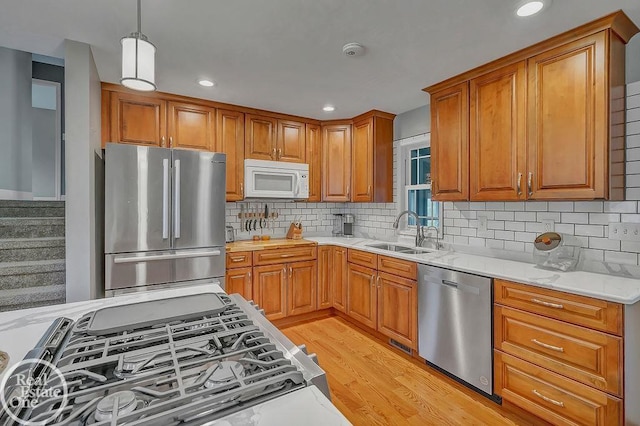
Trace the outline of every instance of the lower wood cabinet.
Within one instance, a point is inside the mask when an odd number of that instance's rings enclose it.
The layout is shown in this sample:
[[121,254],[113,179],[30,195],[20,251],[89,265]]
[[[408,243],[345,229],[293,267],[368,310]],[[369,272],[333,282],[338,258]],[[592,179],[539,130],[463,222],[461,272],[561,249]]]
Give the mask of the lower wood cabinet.
[[318,248],[318,268],[317,291],[317,309],[327,309],[332,307],[333,303],[332,281],[333,273],[333,248],[330,246],[322,246]]
[[331,282],[332,288],[333,308],[346,314],[347,310],[347,249],[342,247],[332,247]]
[[308,261],[276,265],[257,266],[253,268],[254,279],[253,284],[253,297],[255,301],[265,312],[267,319],[274,320],[286,317],[315,311],[317,307],[316,295],[317,279],[317,265],[315,261]]
[[225,289],[226,293],[231,294],[237,293],[247,300],[251,300],[253,298],[252,283],[252,267],[246,267],[227,270],[225,280]]
[[348,287],[347,314],[356,320],[369,327],[376,328],[377,320],[377,286],[376,282],[377,274],[376,270],[348,262],[347,271],[348,269]]
[[[347,267],[347,299],[346,312],[350,317],[367,326],[413,349],[417,349],[417,288],[416,275],[411,279],[387,273],[359,264],[348,262]],[[415,270],[415,263],[398,259],[394,259],[395,267],[402,271]],[[378,259],[384,257],[379,255]]]

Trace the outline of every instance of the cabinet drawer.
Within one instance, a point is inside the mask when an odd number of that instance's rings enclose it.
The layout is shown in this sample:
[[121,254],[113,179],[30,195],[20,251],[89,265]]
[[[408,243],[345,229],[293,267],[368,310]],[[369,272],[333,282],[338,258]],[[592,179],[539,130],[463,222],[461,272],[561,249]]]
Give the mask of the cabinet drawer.
[[253,260],[254,266],[275,264],[287,262],[291,262],[315,260],[317,256],[317,246],[304,246],[306,247],[301,247],[281,249],[274,249],[255,251],[253,254]]
[[244,267],[248,267],[252,266],[252,252],[231,252],[226,254],[226,268],[228,269]]
[[378,258],[378,262],[377,269],[380,271],[407,278],[411,280],[417,280],[417,264],[414,262],[408,261],[386,256],[379,255]]
[[496,279],[495,284],[494,301],[499,304],[508,306],[556,319],[622,336],[622,305],[597,299],[560,292]]
[[358,250],[348,249],[348,262],[353,263],[375,269],[378,267],[377,261],[378,257],[376,254]]
[[494,310],[495,338],[495,348],[510,354],[603,391],[622,396],[622,339],[611,335],[521,311],[496,305]]
[[620,425],[622,421],[622,403],[619,399],[509,355],[496,350],[494,354],[495,366],[495,392],[505,400],[555,425]]

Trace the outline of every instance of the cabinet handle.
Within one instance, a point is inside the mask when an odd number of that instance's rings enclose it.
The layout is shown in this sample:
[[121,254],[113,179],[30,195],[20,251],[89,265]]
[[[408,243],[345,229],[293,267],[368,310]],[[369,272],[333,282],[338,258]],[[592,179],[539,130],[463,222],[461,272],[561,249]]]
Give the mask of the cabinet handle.
[[564,348],[562,347],[555,346],[551,345],[541,342],[536,339],[532,339],[531,342],[544,348],[559,352],[564,352]]
[[166,146],[165,137],[166,136],[162,136],[161,139],[161,147],[165,147]]
[[544,301],[539,299],[534,298],[530,300],[532,301],[531,302],[548,307],[556,309],[564,309],[564,306],[561,304],[557,304],[549,302]]
[[251,280],[252,278],[252,274],[253,273],[249,272],[246,274],[248,275],[248,279]]
[[346,194],[347,199],[351,198],[350,197],[350,185],[347,185],[347,189]]
[[233,262],[241,262],[246,258],[243,256],[236,256],[234,257],[232,256],[230,257]]
[[431,187],[432,195],[436,194],[437,192],[436,180],[434,179],[432,179],[431,182]]
[[522,179],[522,173],[518,173],[517,186],[517,195],[520,196],[522,195],[521,183]]
[[244,196],[244,187],[242,181],[240,184],[240,194],[243,198]]
[[173,136],[169,137],[169,143],[170,147],[173,147],[173,137],[171,137]]
[[368,186],[367,195],[369,196],[371,195],[371,191],[372,187],[371,185]]
[[276,149],[277,148],[273,148],[272,151],[272,153],[271,158],[275,160],[277,160]]
[[557,406],[564,407],[564,403],[560,401],[555,401],[557,400],[552,399],[541,394],[541,393],[534,389],[532,392],[538,397],[542,399],[547,402],[551,403]]
[[289,278],[292,278],[292,268],[290,265],[289,270]]
[[379,276],[377,276],[377,280],[376,283],[378,288],[380,288],[381,287],[380,282],[381,277]]
[[533,194],[532,186],[533,180],[533,173],[531,172],[529,172],[528,177],[528,195],[530,198]]
[[278,152],[277,157],[277,159],[280,159],[282,156],[282,149],[278,149],[277,154]]

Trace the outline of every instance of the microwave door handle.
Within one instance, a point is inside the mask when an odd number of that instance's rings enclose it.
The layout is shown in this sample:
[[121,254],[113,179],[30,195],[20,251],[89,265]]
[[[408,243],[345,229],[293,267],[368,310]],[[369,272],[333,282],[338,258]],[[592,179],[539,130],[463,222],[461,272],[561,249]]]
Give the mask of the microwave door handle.
[[301,176],[299,172],[296,172],[295,177],[296,175],[296,183],[295,196],[298,196],[301,190]]

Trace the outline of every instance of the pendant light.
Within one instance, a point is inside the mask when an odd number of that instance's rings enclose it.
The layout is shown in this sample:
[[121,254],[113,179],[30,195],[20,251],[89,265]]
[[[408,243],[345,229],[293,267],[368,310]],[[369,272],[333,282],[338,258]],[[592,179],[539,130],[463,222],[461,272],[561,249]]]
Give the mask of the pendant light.
[[136,90],[143,91],[152,91],[156,90],[155,77],[155,55],[156,49],[154,45],[148,41],[147,37],[141,32],[141,0],[137,0],[137,32],[132,33],[128,36],[121,39],[122,49],[122,73],[121,84],[126,87]]

